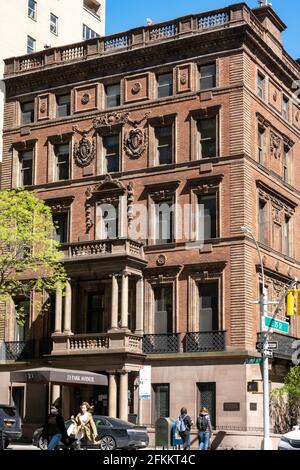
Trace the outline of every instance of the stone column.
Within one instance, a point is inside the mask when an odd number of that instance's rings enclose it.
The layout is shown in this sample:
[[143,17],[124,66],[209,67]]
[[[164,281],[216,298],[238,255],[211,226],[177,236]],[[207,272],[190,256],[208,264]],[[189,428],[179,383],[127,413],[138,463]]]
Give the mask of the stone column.
[[121,328],[126,329],[128,329],[128,279],[129,281],[128,273],[124,272],[123,274],[122,272],[122,281],[121,302]]
[[110,417],[112,417],[116,418],[117,416],[117,385],[116,376],[115,372],[109,372],[109,408],[108,412]]
[[65,306],[64,319],[64,334],[70,334],[71,332],[71,324],[72,304],[72,289],[71,285],[69,281],[67,281],[66,286]]
[[55,314],[55,333],[59,333],[58,334],[62,332],[62,292],[60,287],[57,287],[56,291],[56,295]]
[[58,385],[52,385],[51,395],[51,399],[52,403],[50,405],[56,402],[56,405],[59,400],[59,406],[61,406],[61,387]]
[[141,277],[137,280],[136,287],[136,328],[135,333],[138,334],[142,335],[144,330],[144,281],[142,277]]
[[112,285],[111,306],[111,329],[117,329],[118,327],[118,283],[116,275],[112,275]]
[[121,371],[120,375],[120,379],[119,400],[119,418],[123,420],[128,421],[128,372],[126,371]]

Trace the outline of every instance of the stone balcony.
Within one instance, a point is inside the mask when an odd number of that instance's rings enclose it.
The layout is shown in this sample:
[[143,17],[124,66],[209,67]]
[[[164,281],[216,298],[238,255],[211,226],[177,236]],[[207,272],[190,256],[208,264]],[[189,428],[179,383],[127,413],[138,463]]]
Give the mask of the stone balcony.
[[118,353],[128,353],[143,354],[142,341],[142,337],[122,330],[99,334],[78,334],[72,335],[56,334],[52,335],[53,345],[52,355],[68,355],[97,354]]
[[80,62],[116,53],[145,47],[162,42],[175,40],[184,37],[197,35],[224,28],[230,28],[245,24],[247,24],[264,40],[267,32],[253,11],[244,3],[229,6],[230,7],[182,17],[169,21],[141,27],[124,32],[99,38],[94,38],[86,41],[65,46],[48,49],[33,54],[10,58],[5,60],[5,74],[7,78],[14,75],[27,73],[33,70],[39,70],[75,62]]
[[79,242],[75,243],[65,244],[60,247],[63,254],[63,261],[75,261],[82,260],[103,258],[121,256],[128,256],[138,258],[143,260],[145,259],[144,255],[143,244],[129,239],[117,238],[119,239],[111,239]]

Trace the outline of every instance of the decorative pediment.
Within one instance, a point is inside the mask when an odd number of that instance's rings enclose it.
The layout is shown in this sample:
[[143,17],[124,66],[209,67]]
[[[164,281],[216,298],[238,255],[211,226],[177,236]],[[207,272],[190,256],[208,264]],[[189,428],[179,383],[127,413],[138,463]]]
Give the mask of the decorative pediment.
[[26,140],[14,142],[12,143],[12,147],[16,150],[20,152],[22,151],[29,150],[33,149],[34,146],[37,141],[37,139],[29,139],[31,140]]
[[227,261],[219,261],[221,262],[203,263],[192,264],[188,266],[189,272],[191,277],[196,280],[201,280],[205,279],[214,278],[221,276],[227,264]]
[[75,197],[73,196],[68,196],[66,197],[54,199],[45,199],[44,201],[46,205],[50,206],[51,210],[53,213],[64,212],[70,209],[70,207]]
[[273,214],[275,219],[279,220],[279,216],[278,214],[280,210],[283,210],[285,214],[293,215],[298,204],[279,193],[272,188],[268,186],[262,181],[258,180],[256,183],[258,188],[259,194],[259,198],[265,201],[271,201],[272,205],[274,209]]
[[155,201],[160,201],[172,198],[174,195],[180,183],[179,179],[174,181],[148,184],[145,185],[145,189],[149,194],[151,198]]
[[200,119],[211,118],[217,115],[218,115],[219,112],[221,108],[221,105],[216,105],[218,106],[214,106],[203,108],[192,110],[190,111],[190,115],[195,119]]
[[102,182],[94,189],[93,193],[94,195],[100,193],[114,191],[120,192],[124,192],[126,191],[126,187],[117,179],[113,179],[111,175],[112,174],[107,174]]
[[187,184],[195,193],[200,194],[205,194],[210,192],[214,192],[218,190],[220,184],[224,177],[224,174],[217,174],[219,175],[214,175],[210,176],[202,177],[191,178],[187,180]]
[[172,281],[178,277],[183,268],[183,265],[172,265],[170,266],[162,266],[150,268],[146,268],[144,271],[144,277],[152,284],[158,284],[169,281]]
[[48,135],[48,140],[53,144],[58,144],[65,143],[69,141],[70,141],[74,134],[74,132],[69,132],[65,133],[57,134],[49,136]]

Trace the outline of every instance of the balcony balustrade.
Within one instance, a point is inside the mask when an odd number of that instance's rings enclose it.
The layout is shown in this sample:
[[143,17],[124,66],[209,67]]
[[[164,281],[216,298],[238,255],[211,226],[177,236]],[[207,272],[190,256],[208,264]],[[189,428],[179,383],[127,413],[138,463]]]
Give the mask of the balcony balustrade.
[[191,332],[186,334],[185,341],[185,352],[206,352],[225,351],[226,344],[225,339],[225,331],[212,331],[210,332]]
[[63,252],[64,260],[78,260],[84,258],[91,257],[96,258],[106,256],[119,255],[132,256],[144,259],[143,244],[129,239],[120,239],[99,240],[66,244],[62,245],[61,250]]

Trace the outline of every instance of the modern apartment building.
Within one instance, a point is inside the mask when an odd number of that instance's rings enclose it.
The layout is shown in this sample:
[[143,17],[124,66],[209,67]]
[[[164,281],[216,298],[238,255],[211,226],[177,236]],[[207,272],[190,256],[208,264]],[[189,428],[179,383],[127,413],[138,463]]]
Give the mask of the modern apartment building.
[[[300,193],[300,105],[293,97],[293,81],[299,78],[300,66],[283,48],[282,33],[286,27],[270,6],[251,9],[243,2],[220,10],[191,15],[66,47],[53,48],[5,61],[6,90],[2,188],[27,187],[52,206],[54,220],[60,225],[57,232],[70,280],[64,298],[60,292],[44,294],[51,306],[49,314],[41,316],[30,299],[14,299],[27,305],[29,319],[24,328],[16,327],[13,302],[7,308],[7,318],[1,325],[3,357],[0,402],[8,398],[8,389],[4,382],[10,370],[46,365],[97,372],[109,376],[109,388],[84,387],[55,389],[52,396],[62,393],[65,416],[74,411],[82,399],[94,399],[97,412],[126,419],[129,414],[139,414],[139,420],[152,429],[159,416],[177,417],[181,407],[186,406],[194,421],[202,405],[210,409],[214,429],[224,432],[222,445],[258,447],[262,432],[262,375],[256,343],[260,325],[259,307],[251,302],[259,298],[262,284],[261,268],[255,244],[240,228],[247,225],[257,238],[262,255],[269,300],[277,300],[293,277],[300,277],[299,213]],[[290,320],[289,335],[273,333],[279,347],[270,363],[271,388],[281,384],[293,354],[293,341],[300,336],[299,316]],[[12,384],[14,393],[22,405],[26,426],[37,427],[42,419],[46,397],[41,386]],[[151,398],[138,401],[140,367],[151,365]],[[282,307],[278,318],[285,320],[285,311]],[[37,396],[40,404],[39,409],[32,398]]]
[[5,92],[3,78],[4,64],[3,60],[7,57],[18,56],[43,50],[44,48],[55,47],[78,42],[105,34],[105,0],[12,0],[3,2],[1,6],[0,29],[1,38],[0,67],[0,160],[2,156],[3,105]]

